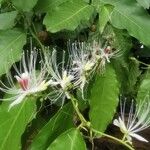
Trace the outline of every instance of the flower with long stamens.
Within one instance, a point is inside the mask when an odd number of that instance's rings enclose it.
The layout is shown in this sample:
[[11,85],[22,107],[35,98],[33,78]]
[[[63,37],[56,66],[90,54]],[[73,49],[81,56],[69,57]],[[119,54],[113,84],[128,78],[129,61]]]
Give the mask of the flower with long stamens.
[[[7,99],[6,100],[14,101],[10,104],[9,109],[10,109],[14,106],[22,102],[26,96],[37,93],[38,92],[44,91],[47,88],[48,84],[45,80],[45,78],[46,70],[44,66],[42,66],[41,65],[40,70],[36,71],[37,55],[37,51],[32,51],[30,55],[26,57],[24,53],[20,64],[20,68],[16,68],[18,67],[14,64],[14,69],[16,73],[15,77],[10,74],[7,74],[7,77],[8,85],[5,85],[2,81],[1,83],[2,87],[0,89],[1,90],[11,96]],[[17,83],[15,83],[14,79],[18,80],[17,81]]]
[[71,66],[68,64],[65,68],[65,58],[63,53],[63,59],[61,63],[59,64],[57,64],[57,58],[56,51],[55,49],[51,52],[53,53],[46,52],[44,57],[45,59],[44,61],[47,67],[47,70],[50,76],[50,81],[49,79],[48,83],[52,88],[53,89],[52,92],[49,93],[49,97],[52,101],[53,102],[57,101],[60,98],[62,98],[62,104],[63,104],[66,97],[70,100],[69,91],[72,89],[76,88],[77,84],[77,82],[74,75],[73,74],[70,68]]
[[102,72],[102,74],[105,69],[106,63],[110,63],[110,59],[113,58],[119,57],[123,54],[122,53],[120,50],[116,50],[112,51],[114,50],[108,45],[107,44],[107,43],[102,47],[98,42],[94,41],[92,45],[92,54],[93,58],[98,59],[100,61],[99,65],[100,63],[100,68]]
[[80,87],[82,94],[83,99],[84,97],[84,87],[87,82],[88,82],[88,78],[90,78],[90,76],[94,71],[96,67],[96,63],[97,63],[96,59],[93,59],[92,55],[91,57],[90,45],[86,45],[86,43],[82,42],[74,42],[76,43],[72,43],[71,46],[69,45],[70,58],[71,58],[73,66],[72,70],[75,72],[78,79],[79,84],[80,82]]
[[147,140],[138,134],[138,132],[142,131],[150,126],[150,100],[148,95],[146,95],[145,99],[141,102],[138,105],[137,103],[136,107],[134,111],[134,106],[133,101],[130,108],[129,115],[127,121],[125,119],[125,103],[122,105],[121,103],[121,116],[117,119],[114,120],[113,123],[116,126],[120,128],[120,130],[124,135],[123,140],[132,144],[132,138],[136,138],[136,139],[144,142],[148,142]]

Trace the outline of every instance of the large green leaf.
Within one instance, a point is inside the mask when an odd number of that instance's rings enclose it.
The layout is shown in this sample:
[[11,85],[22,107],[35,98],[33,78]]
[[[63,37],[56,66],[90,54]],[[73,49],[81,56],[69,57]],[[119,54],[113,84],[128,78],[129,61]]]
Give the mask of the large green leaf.
[[146,9],[148,9],[150,6],[150,0],[137,0],[138,3]]
[[7,72],[13,63],[19,60],[21,56],[23,45],[24,45],[26,41],[26,37],[25,33],[18,30],[7,30],[5,31],[0,31],[0,57],[1,55],[0,64],[1,64],[0,71],[0,75],[1,75]]
[[0,14],[0,30],[3,30],[8,29],[14,26],[15,24],[15,19],[17,15],[18,12],[16,11],[10,11],[12,12],[8,12]]
[[35,99],[31,99],[29,98],[27,99],[26,99],[20,104],[16,106],[9,111],[8,112],[8,108],[10,104],[10,102],[3,102],[1,106],[0,104],[0,150],[19,150],[21,147],[21,137],[24,132],[27,125],[33,118],[36,112],[36,103]]
[[75,30],[78,26],[82,24],[83,25],[87,25],[91,16],[92,16],[94,9],[92,6],[81,0],[71,0],[73,1],[66,2],[59,6],[54,10],[48,13],[47,14],[44,19],[44,23],[46,26],[48,31],[53,32],[57,32],[64,29],[69,30]]
[[68,104],[67,104],[54,115],[44,127],[40,130],[38,134],[33,141],[32,145],[31,146],[31,150],[36,150],[40,149],[41,150],[45,150],[56,137],[63,132],[68,129],[74,126],[72,121],[73,115],[73,110],[72,105]]
[[35,8],[36,11],[39,12],[47,12],[52,10],[53,9],[54,9],[63,3],[67,1],[70,1],[68,0],[39,0],[37,3],[36,7]]
[[136,4],[138,3],[134,0],[119,0],[121,1],[115,0],[101,0],[107,4],[111,4],[114,6],[115,6],[113,11],[112,11],[110,20],[113,26],[120,29],[126,29],[129,33],[132,36],[136,38],[142,42],[144,44],[148,46],[150,46],[150,37],[149,39],[150,31],[149,25],[150,23],[150,17],[146,10],[145,10],[140,6]]
[[48,148],[47,150],[62,150],[60,149],[65,150],[86,150],[86,146],[84,141],[78,129],[73,128],[69,130],[68,130],[57,138]]
[[38,0],[12,0],[12,2],[15,6],[15,8],[16,6],[18,10],[27,11],[33,10],[32,9],[36,4]]
[[100,76],[101,75],[97,75],[91,89],[90,102],[89,100],[90,106],[90,113],[89,111],[90,119],[91,123],[94,128],[102,132],[104,132],[107,126],[111,121],[116,110],[116,109],[118,102],[118,91],[119,93],[118,87],[118,83],[117,81],[115,72],[112,66],[107,66],[105,74]]

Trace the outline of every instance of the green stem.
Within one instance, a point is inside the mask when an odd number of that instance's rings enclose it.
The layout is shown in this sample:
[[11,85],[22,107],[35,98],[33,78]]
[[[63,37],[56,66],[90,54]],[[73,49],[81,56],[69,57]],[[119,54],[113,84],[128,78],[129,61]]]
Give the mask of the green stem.
[[78,104],[76,99],[71,95],[70,94],[72,104],[81,122],[81,124],[86,125],[84,126],[89,126],[88,123],[80,112],[80,110],[78,108]]
[[34,33],[31,28],[29,30],[34,39],[38,42],[40,46],[42,51],[44,52],[44,47],[38,38]]
[[80,112],[79,108],[78,107],[78,102],[76,98],[74,98],[74,96],[70,94],[69,95],[71,99],[72,104],[81,122],[81,126],[82,125],[86,127],[91,131],[89,132],[93,132],[101,135],[114,140],[120,143],[125,146],[131,150],[134,150],[134,148],[133,148],[125,142],[124,141],[110,135],[103,133],[92,128],[91,127],[89,123],[89,122],[86,121],[86,120]]
[[125,141],[126,135],[127,134],[125,134],[122,139],[122,141]]
[[136,150],[133,148],[125,142],[119,139],[109,135],[101,132],[94,129],[91,129],[92,131],[103,136],[107,137],[116,141],[120,143],[125,146],[131,150]]
[[131,57],[130,58],[131,60],[135,60],[137,62],[146,66],[150,68],[150,65],[136,59],[137,58]]

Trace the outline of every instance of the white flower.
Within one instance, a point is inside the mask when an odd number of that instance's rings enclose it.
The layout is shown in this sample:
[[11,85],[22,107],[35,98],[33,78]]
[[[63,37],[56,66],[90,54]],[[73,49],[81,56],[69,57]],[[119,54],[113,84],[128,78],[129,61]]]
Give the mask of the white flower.
[[133,101],[130,108],[128,119],[126,123],[125,116],[125,102],[122,107],[122,103],[121,105],[121,115],[117,120],[116,118],[113,122],[114,125],[119,127],[121,132],[124,134],[124,138],[122,139],[132,144],[132,137],[144,142],[148,142],[147,140],[138,134],[138,132],[142,131],[150,126],[150,101],[148,94],[143,101],[136,105],[136,110],[134,110],[134,108]]
[[78,79],[78,81],[80,84],[80,88],[82,93],[82,97],[84,97],[84,87],[87,82],[88,82],[88,78],[90,78],[90,76],[95,70],[97,61],[91,56],[90,45],[85,45],[87,44],[83,42],[79,43],[81,42],[74,42],[76,43],[72,43],[71,46],[69,45],[70,58],[71,58],[73,66],[73,69],[71,70],[75,71],[76,75]]
[[93,41],[92,46],[92,57],[99,60],[100,62],[100,68],[102,72],[102,74],[105,69],[106,63],[110,63],[110,59],[113,58],[119,57],[123,54],[122,53],[120,50],[115,50],[113,51],[111,47],[107,45],[107,42],[103,47],[100,45],[101,44],[95,41]]
[[72,89],[76,88],[77,84],[75,77],[71,71],[70,68],[69,64],[65,67],[64,56],[62,62],[59,64],[57,64],[57,59],[56,52],[55,48],[52,53],[52,54],[46,52],[44,58],[45,56],[45,61],[47,68],[47,70],[50,76],[51,76],[49,82],[48,80],[48,84],[52,87],[53,91],[49,93],[49,97],[52,101],[53,102],[57,101],[60,98],[62,98],[62,104],[63,104],[66,97],[70,100],[69,91]]
[[[42,91],[46,89],[48,85],[45,80],[45,75],[46,71],[44,66],[41,66],[40,70],[36,71],[37,55],[37,51],[32,51],[30,55],[26,57],[24,53],[20,64],[20,68],[18,69],[16,65],[13,66],[15,71],[17,75],[16,75],[13,77],[11,74],[7,74],[7,79],[9,84],[8,86],[1,82],[2,86],[0,89],[1,90],[6,93],[10,95],[10,97],[3,100],[7,100],[14,101],[10,104],[9,109],[10,109],[14,106],[22,102],[24,98],[28,95],[29,95]],[[13,79],[16,78],[18,84],[16,84]]]

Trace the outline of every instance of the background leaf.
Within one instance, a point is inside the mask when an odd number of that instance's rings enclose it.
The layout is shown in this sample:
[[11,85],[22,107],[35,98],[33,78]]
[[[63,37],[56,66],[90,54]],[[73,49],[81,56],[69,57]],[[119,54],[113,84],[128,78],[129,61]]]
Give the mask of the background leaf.
[[94,9],[92,6],[86,3],[81,0],[74,0],[72,1],[71,1],[64,3],[56,8],[56,9],[48,13],[47,14],[44,19],[44,22],[43,22],[46,26],[48,31],[53,32],[53,33],[62,30],[66,29],[67,30],[75,30],[78,26],[82,24],[85,28],[85,25],[87,25],[89,20],[93,13]]
[[89,104],[90,102],[90,113],[89,111],[90,119],[91,123],[94,128],[102,132],[104,132],[107,126],[111,121],[116,110],[116,109],[118,102],[118,94],[119,90],[118,83],[117,81],[115,72],[112,66],[107,66],[105,74],[100,76],[98,75],[97,75],[93,84],[93,86],[91,89],[91,94]]
[[150,6],[150,0],[137,0],[137,1],[140,5],[146,9],[148,9]]
[[28,11],[32,10],[32,9],[36,4],[38,0],[12,0],[12,2],[15,6],[16,7],[20,10],[24,11]]
[[26,37],[25,33],[18,30],[13,29],[13,30],[0,31],[0,56],[2,56],[0,60],[1,67],[0,70],[0,75],[1,75],[7,72],[13,63],[19,60],[21,56],[22,50],[23,47],[26,42]]
[[58,150],[62,149],[71,150],[86,150],[86,146],[84,141],[78,129],[73,128],[69,130],[68,130],[57,138],[48,148],[47,150]]
[[39,149],[41,150],[45,150],[56,137],[63,132],[68,129],[72,127],[73,127],[73,120],[72,122],[73,116],[73,109],[71,104],[67,104],[54,115],[44,127],[40,130],[38,134],[33,141],[32,145],[31,146],[31,150],[35,150]]
[[48,12],[52,10],[53,9],[54,9],[63,3],[68,1],[70,0],[38,0],[37,4],[35,8],[36,11],[39,12]]
[[112,4],[114,7],[115,5],[114,9],[111,14],[111,20],[110,20],[113,26],[120,29],[126,29],[129,33],[132,36],[136,38],[142,42],[144,44],[148,46],[150,46],[150,37],[149,39],[150,31],[149,25],[150,23],[150,17],[148,13],[143,8],[138,5],[137,5],[136,1],[126,0],[117,1],[115,0],[106,0],[102,2],[104,2],[107,4]]
[[17,11],[10,11],[12,12],[1,13],[0,16],[0,30],[3,30],[8,29],[14,26],[15,24],[15,19],[18,13]]
[[28,123],[32,120],[35,115],[36,111],[36,103],[35,99],[27,98],[22,103],[18,105],[13,108],[8,112],[8,108],[10,104],[10,102],[3,102],[1,106],[0,104],[0,149],[3,150],[16,150],[21,149],[21,137]]
[[137,98],[137,102],[139,102],[143,100],[144,100],[144,99],[146,95],[150,95],[150,72],[147,72],[144,77],[139,88]]

